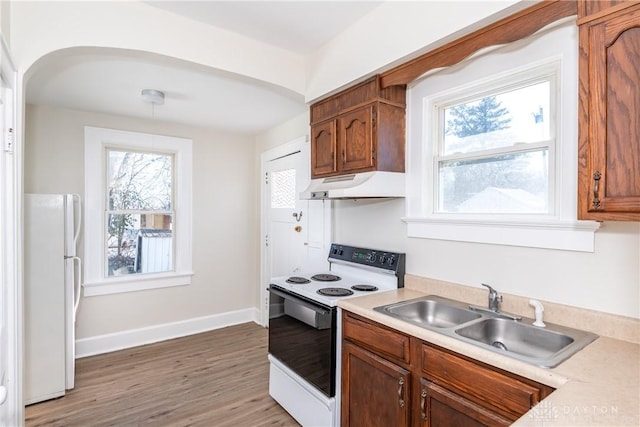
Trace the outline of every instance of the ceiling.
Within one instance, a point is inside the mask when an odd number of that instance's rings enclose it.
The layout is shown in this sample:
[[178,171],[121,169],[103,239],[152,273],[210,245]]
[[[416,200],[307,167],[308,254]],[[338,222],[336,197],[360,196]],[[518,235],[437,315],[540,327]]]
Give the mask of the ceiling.
[[[31,104],[48,105],[70,109],[168,121],[244,134],[257,134],[275,126],[307,110],[302,95],[258,81],[171,58],[114,49],[106,49],[100,53],[89,49],[75,49],[70,53],[49,55],[40,62],[37,72],[28,80],[26,100]],[[368,1],[148,1],[149,5],[180,15],[272,44],[301,55],[309,54],[344,30],[354,21],[365,15],[382,2]],[[159,89],[165,93],[165,104],[153,107],[142,101],[140,94],[142,89]]]
[[360,18],[382,3],[382,1],[308,1],[304,0],[272,1],[267,0],[257,1],[146,1],[147,4],[208,24],[248,36],[299,54],[309,54],[343,31],[356,20]]

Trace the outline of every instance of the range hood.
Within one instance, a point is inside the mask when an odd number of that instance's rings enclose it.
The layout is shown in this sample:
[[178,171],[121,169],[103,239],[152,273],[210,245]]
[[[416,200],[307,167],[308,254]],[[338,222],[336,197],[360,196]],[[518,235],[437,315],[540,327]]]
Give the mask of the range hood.
[[346,199],[369,198],[397,198],[405,196],[405,174],[397,172],[374,171],[354,174],[337,176],[312,180],[308,188],[300,194],[301,199]]

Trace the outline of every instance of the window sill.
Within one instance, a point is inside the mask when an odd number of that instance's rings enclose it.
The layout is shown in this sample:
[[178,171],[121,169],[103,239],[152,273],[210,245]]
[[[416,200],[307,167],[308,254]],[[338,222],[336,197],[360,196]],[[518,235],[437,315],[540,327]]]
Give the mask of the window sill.
[[179,273],[171,272],[173,273],[147,274],[135,276],[126,276],[114,277],[98,281],[93,281],[83,284],[84,292],[85,297],[137,291],[179,286],[190,285],[193,272],[185,272]]
[[407,225],[408,237],[504,245],[586,252],[594,252],[595,240],[595,231],[600,227],[600,223],[589,221],[552,220],[544,221],[509,221],[450,218],[415,218],[410,217],[402,219]]

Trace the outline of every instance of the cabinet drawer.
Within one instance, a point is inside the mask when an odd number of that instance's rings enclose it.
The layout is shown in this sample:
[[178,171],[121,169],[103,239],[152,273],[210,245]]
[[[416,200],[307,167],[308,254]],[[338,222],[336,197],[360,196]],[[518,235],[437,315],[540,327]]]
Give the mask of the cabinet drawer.
[[367,320],[358,316],[345,312],[343,318],[343,326],[342,328],[343,338],[351,341],[389,359],[393,359],[400,362],[409,363],[410,359],[410,348],[409,344],[410,340],[408,336],[389,328],[384,327],[376,323]]
[[514,421],[545,397],[550,388],[530,381],[507,375],[480,364],[430,345],[422,344],[422,371],[428,379],[466,397],[478,404],[496,411]]
[[477,427],[487,427],[485,426],[497,427],[501,426],[505,427],[511,425],[512,421],[470,401],[450,391],[431,382],[420,379],[421,397],[420,405],[422,422],[420,426],[427,427],[452,426]]

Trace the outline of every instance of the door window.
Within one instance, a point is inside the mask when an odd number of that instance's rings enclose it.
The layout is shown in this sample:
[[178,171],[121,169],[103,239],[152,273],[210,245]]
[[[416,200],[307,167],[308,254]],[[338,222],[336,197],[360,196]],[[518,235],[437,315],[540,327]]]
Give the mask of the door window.
[[278,170],[272,172],[271,204],[272,208],[294,209],[296,206],[296,169],[290,169]]

